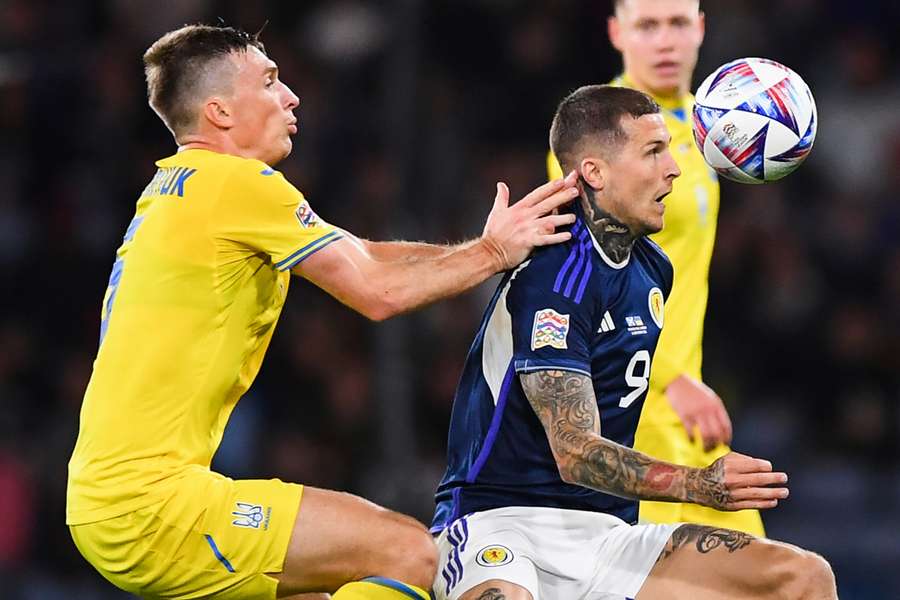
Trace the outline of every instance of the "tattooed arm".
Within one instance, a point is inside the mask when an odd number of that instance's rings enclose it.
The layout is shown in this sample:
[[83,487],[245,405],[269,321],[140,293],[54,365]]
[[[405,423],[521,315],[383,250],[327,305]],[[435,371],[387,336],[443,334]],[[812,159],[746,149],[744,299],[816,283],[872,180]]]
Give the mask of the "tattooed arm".
[[574,372],[551,370],[542,370],[519,375],[525,394],[544,427],[563,481],[630,499],[691,502],[723,510],[739,510],[747,508],[770,508],[787,495],[787,488],[768,486],[784,484],[787,479],[785,473],[773,473],[769,462],[734,453],[724,456],[708,467],[702,469],[676,465],[655,459],[601,437],[600,417],[590,377]]

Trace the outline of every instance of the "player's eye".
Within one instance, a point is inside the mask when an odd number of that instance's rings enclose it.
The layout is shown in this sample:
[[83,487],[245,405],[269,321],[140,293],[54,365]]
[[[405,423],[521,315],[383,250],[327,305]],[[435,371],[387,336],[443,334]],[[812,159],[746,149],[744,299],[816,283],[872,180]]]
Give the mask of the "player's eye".
[[270,79],[266,81],[265,87],[268,88],[272,87],[275,83],[275,81],[274,79]]
[[657,26],[656,22],[648,20],[644,21],[640,21],[637,25],[637,29],[643,32],[651,32],[655,30]]

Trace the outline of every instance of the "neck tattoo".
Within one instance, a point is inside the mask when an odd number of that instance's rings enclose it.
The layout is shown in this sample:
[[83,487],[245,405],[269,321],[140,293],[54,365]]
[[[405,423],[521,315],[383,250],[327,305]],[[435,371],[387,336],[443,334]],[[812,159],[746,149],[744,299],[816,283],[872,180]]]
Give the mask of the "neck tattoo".
[[621,263],[628,258],[636,238],[629,228],[606,211],[599,207],[595,200],[595,190],[582,180],[582,188],[584,192],[582,198],[587,201],[583,204],[587,224],[604,253],[615,263]]

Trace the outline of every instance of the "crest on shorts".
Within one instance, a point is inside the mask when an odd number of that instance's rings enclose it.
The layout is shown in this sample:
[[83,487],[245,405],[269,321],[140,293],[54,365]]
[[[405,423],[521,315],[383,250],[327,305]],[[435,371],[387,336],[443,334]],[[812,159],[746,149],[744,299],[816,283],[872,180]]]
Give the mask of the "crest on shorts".
[[500,545],[490,545],[479,551],[476,557],[476,562],[480,565],[486,567],[494,567],[509,564],[514,558],[512,551],[507,547]]
[[655,287],[650,290],[648,298],[648,303],[651,316],[656,325],[661,329],[662,329],[664,321],[664,298],[662,292],[658,287]]
[[306,200],[302,200],[294,214],[302,227],[307,228],[316,227],[319,223],[319,218],[315,212],[312,209]]
[[569,314],[561,314],[550,308],[545,308],[535,312],[531,343],[531,349],[535,350],[542,347],[548,346],[559,349],[567,349],[567,343],[566,339],[569,331],[570,318]]

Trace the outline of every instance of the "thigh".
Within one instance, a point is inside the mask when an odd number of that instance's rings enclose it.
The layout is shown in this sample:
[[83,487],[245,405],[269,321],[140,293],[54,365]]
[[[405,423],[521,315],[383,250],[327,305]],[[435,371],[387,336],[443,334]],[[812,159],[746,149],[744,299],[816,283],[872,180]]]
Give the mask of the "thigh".
[[806,553],[795,547],[731,530],[695,525],[683,525],[674,531],[635,600],[651,600],[664,597],[670,600],[699,600],[727,598],[731,600],[740,600],[771,597],[777,589],[802,562]]
[[346,583],[372,576],[382,576],[428,589],[433,581],[436,552],[434,544],[424,525],[412,518],[386,509],[354,495],[306,486],[290,539],[282,572],[276,576],[279,581],[278,596],[308,592],[333,592]]

